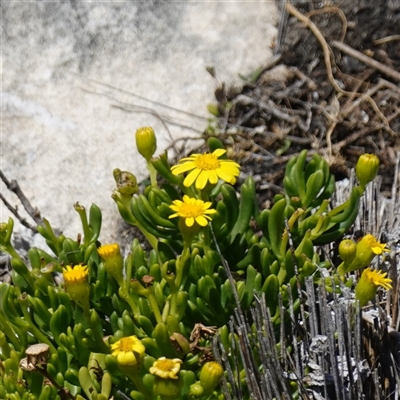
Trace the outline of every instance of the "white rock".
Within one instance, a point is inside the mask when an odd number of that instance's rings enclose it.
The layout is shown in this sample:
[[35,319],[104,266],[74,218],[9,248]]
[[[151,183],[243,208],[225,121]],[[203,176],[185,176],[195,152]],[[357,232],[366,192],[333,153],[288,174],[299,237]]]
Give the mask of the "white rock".
[[[81,231],[78,216],[71,206],[77,201],[88,208],[93,201],[103,209],[104,226],[101,241],[114,239],[119,216],[110,195],[114,187],[112,172],[115,167],[134,172],[141,181],[146,175],[143,161],[136,152],[133,134],[138,127],[150,125],[156,129],[160,152],[171,143],[171,137],[158,119],[148,113],[123,111],[112,105],[145,106],[192,127],[195,131],[169,125],[172,138],[195,136],[207,125],[206,104],[214,101],[215,83],[205,69],[209,65],[215,66],[219,80],[233,84],[238,82],[237,73],[247,74],[264,65],[271,55],[271,46],[276,32],[277,10],[274,2],[152,2],[71,2],[2,2],[2,121],[2,170],[10,180],[15,178],[30,200],[52,224],[74,238]],[[157,106],[144,98],[201,116],[197,118]],[[11,204],[21,206],[16,198],[5,190],[3,183],[1,189]],[[6,221],[10,213],[2,203],[0,212],[2,221]]]

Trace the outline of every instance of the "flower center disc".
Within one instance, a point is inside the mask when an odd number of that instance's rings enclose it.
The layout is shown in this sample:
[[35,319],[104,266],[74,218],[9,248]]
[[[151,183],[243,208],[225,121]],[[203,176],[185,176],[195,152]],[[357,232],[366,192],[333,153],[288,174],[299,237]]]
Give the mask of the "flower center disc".
[[203,154],[198,156],[194,162],[196,166],[200,169],[205,170],[215,170],[219,168],[220,166],[220,161],[212,154]]
[[120,341],[120,351],[124,352],[128,352],[132,351],[134,344],[133,340],[131,338],[127,337],[128,338],[122,338]]
[[163,360],[159,360],[157,363],[157,367],[163,371],[168,372],[174,371],[173,370],[175,365],[171,360],[167,359]]
[[203,214],[203,208],[195,204],[184,204],[186,203],[182,204],[180,211],[181,215],[187,218],[193,217],[194,218],[199,216]]

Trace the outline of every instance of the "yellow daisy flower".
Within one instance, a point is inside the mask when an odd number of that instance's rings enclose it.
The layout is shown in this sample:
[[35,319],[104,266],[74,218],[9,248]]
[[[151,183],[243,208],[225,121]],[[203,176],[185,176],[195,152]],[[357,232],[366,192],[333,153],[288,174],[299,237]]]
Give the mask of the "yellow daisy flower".
[[81,265],[77,265],[73,267],[71,265],[67,265],[63,270],[63,276],[65,285],[65,289],[75,303],[79,304],[84,311],[88,313],[90,308],[89,301],[90,287],[88,281],[88,267]]
[[383,271],[378,271],[370,267],[364,270],[358,283],[355,290],[356,299],[358,299],[361,307],[365,305],[374,298],[378,287],[382,287],[387,290],[392,289],[391,285],[392,281],[390,278],[386,278],[387,274],[382,272]]
[[111,345],[112,356],[116,357],[119,364],[122,365],[135,365],[139,362],[138,357],[142,357],[145,352],[145,347],[142,343],[135,335],[123,338],[119,340],[115,343]]
[[382,243],[381,243],[378,241],[376,239],[373,235],[367,234],[363,239],[367,240],[367,242],[374,254],[379,255],[385,252],[390,252],[390,250],[386,248],[386,244]]
[[88,273],[88,267],[86,266],[81,265],[77,265],[73,267],[69,265],[67,265],[63,270],[63,275],[65,284],[68,285],[72,285],[82,283],[87,281]]
[[123,259],[120,250],[120,246],[116,243],[111,244],[107,244],[100,246],[97,250],[104,263],[104,267],[107,273],[111,275],[118,283],[121,287],[123,284]]
[[171,170],[174,175],[178,175],[186,172],[191,171],[186,177],[183,183],[186,187],[190,187],[196,181],[196,188],[200,190],[204,188],[208,182],[215,184],[221,179],[231,184],[235,184],[237,175],[239,177],[240,169],[240,165],[233,161],[224,159],[221,160],[218,158],[227,152],[223,149],[217,149],[212,153],[198,154],[194,154],[188,157],[181,159],[178,165],[172,167]]
[[370,234],[366,234],[356,245],[356,254],[354,258],[351,263],[343,268],[343,273],[353,271],[368,266],[372,261],[376,255],[380,255],[386,252],[390,252],[390,250],[386,248],[386,244],[380,243],[374,236]]
[[201,226],[206,226],[208,222],[207,220],[211,220],[208,214],[212,214],[216,213],[216,209],[209,209],[212,203],[210,202],[205,202],[201,200],[184,195],[182,200],[184,201],[178,200],[173,201],[173,205],[170,205],[170,208],[176,213],[169,216],[169,218],[181,217],[185,219],[185,224],[189,227],[193,226],[194,222]]
[[182,364],[182,360],[176,358],[172,359],[168,359],[165,357],[161,357],[154,362],[152,367],[149,370],[150,373],[164,379],[168,379],[169,378],[174,379],[178,379],[177,375],[180,370],[180,365]]

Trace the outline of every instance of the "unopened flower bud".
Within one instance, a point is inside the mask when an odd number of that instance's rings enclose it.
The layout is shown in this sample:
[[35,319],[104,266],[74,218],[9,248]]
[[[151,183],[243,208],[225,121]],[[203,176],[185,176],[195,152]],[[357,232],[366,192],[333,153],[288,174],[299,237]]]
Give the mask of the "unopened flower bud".
[[223,369],[221,365],[215,361],[211,361],[204,364],[201,370],[200,375],[200,382],[204,389],[206,393],[208,393],[215,389],[218,384],[220,379],[223,374]]
[[340,242],[339,247],[339,255],[342,260],[346,262],[350,262],[355,258],[356,254],[357,245],[356,244],[352,239],[345,239]]
[[202,397],[204,393],[204,389],[200,382],[196,382],[190,386],[189,395],[192,398],[198,398]]
[[356,165],[356,175],[362,189],[364,189],[367,185],[369,183],[376,177],[379,167],[379,160],[377,156],[373,154],[364,154],[360,156]]
[[156,137],[154,131],[151,127],[142,127],[137,130],[135,135],[136,141],[136,145],[139,152],[148,162],[155,152],[157,145]]

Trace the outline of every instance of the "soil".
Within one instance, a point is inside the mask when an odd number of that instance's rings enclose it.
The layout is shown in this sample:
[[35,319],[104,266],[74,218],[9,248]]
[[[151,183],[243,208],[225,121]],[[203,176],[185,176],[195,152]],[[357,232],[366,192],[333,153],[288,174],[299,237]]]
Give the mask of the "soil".
[[[270,200],[276,192],[281,192],[286,161],[304,149],[321,154],[328,159],[337,180],[348,177],[359,156],[364,153],[374,153],[380,158],[381,164],[379,173],[383,178],[382,186],[383,194],[389,197],[393,181],[394,169],[400,148],[400,78],[378,70],[337,48],[335,42],[342,43],[387,67],[388,71],[400,71],[400,3],[396,1],[379,0],[372,2],[366,0],[350,1],[341,0],[324,4],[319,1],[301,1],[295,3],[296,9],[317,27],[322,35],[331,66],[326,64],[323,48],[313,32],[295,17],[283,10],[278,38],[275,47],[275,56],[272,61],[249,77],[241,88],[218,85],[215,94],[219,116],[217,124],[211,123],[204,137],[217,135],[229,149],[229,156],[241,164],[244,175],[253,175],[262,201]],[[334,77],[329,79],[329,69]]]

